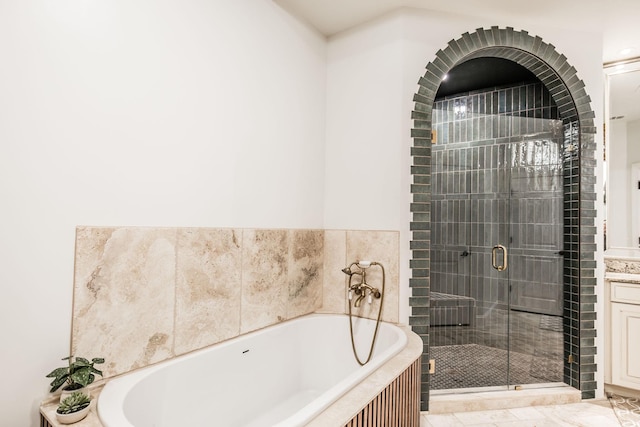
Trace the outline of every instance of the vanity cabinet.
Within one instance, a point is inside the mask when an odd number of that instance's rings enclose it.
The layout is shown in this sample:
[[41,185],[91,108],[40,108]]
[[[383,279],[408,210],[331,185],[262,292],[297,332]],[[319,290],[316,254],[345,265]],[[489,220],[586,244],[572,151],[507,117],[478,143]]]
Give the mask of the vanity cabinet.
[[640,283],[631,283],[610,281],[610,318],[611,346],[610,350],[611,374],[611,384],[634,389],[640,389]]

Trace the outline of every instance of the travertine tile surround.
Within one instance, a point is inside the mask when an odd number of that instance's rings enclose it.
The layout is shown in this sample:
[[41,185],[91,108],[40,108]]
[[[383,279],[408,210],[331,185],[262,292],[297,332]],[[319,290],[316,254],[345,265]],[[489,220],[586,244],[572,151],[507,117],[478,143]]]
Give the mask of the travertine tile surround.
[[[398,267],[399,233],[393,231],[179,228],[124,227],[78,227],[76,234],[76,255],[72,339],[72,354],[105,358],[104,374],[106,378],[170,358],[261,328],[315,311],[346,313],[346,277],[340,270],[353,260],[366,259],[381,262],[387,270],[383,320],[398,322]],[[365,303],[355,314],[368,317],[376,317],[379,300],[370,305]],[[381,272],[372,268],[367,281],[377,287],[381,286]]]

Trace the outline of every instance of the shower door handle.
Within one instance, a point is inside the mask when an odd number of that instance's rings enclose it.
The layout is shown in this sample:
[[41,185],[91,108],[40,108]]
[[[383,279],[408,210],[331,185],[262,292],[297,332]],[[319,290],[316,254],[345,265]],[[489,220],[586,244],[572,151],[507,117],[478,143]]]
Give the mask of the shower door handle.
[[[507,261],[508,257],[507,248],[502,245],[495,245],[492,249],[492,267],[499,271],[503,271],[507,269]],[[502,264],[500,265],[497,264],[497,254],[498,250],[502,250]]]

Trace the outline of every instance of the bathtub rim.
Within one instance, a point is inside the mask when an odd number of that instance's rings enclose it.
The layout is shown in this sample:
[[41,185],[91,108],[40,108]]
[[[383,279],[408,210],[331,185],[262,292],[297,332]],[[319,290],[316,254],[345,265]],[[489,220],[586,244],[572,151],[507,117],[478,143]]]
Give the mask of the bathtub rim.
[[[96,410],[102,426],[107,426],[99,414],[110,413],[108,425],[131,425],[124,415],[124,406],[127,393],[138,383],[156,372],[174,364],[184,362],[208,352],[214,348],[223,348],[234,345],[240,341],[249,340],[267,330],[276,330],[284,328],[297,321],[302,321],[326,318],[338,319],[342,321],[348,319],[348,315],[342,313],[314,312],[246,333],[218,343],[141,368],[110,378],[105,383],[107,389],[103,389],[101,395],[109,388],[110,399],[106,400],[98,398],[96,404]],[[348,376],[343,378],[315,400],[318,405],[306,406],[286,419],[282,421],[283,425],[293,422],[301,423],[300,418],[306,418],[302,422],[306,425],[320,415],[355,387],[365,381],[376,369],[380,369],[395,356],[403,351],[408,342],[406,334],[399,325],[391,322],[381,322],[392,328],[392,333],[397,337],[400,348],[384,349],[378,356],[384,360],[380,366],[369,364]],[[374,319],[365,318],[359,318],[359,320],[376,323]]]

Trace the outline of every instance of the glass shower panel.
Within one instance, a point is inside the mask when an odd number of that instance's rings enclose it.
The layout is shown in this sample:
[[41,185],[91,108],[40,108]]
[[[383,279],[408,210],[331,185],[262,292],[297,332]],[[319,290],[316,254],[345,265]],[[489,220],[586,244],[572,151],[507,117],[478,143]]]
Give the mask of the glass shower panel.
[[522,137],[511,144],[510,169],[510,183],[511,205],[509,220],[510,226],[509,260],[510,264],[510,381],[512,385],[563,382],[563,328],[562,324],[563,298],[563,207],[562,150],[563,127],[561,122],[556,120],[524,119],[537,121],[536,127],[542,131]]
[[491,266],[493,246],[508,235],[508,184],[504,183],[507,174],[498,172],[507,164],[506,145],[499,145],[491,138],[494,126],[500,118],[472,112],[479,104],[479,97],[468,103],[462,99],[445,100],[434,111],[438,143],[432,146],[431,255],[430,353],[436,367],[430,380],[432,390],[467,388],[494,386],[506,388],[508,381],[508,281],[504,272],[500,275]]

